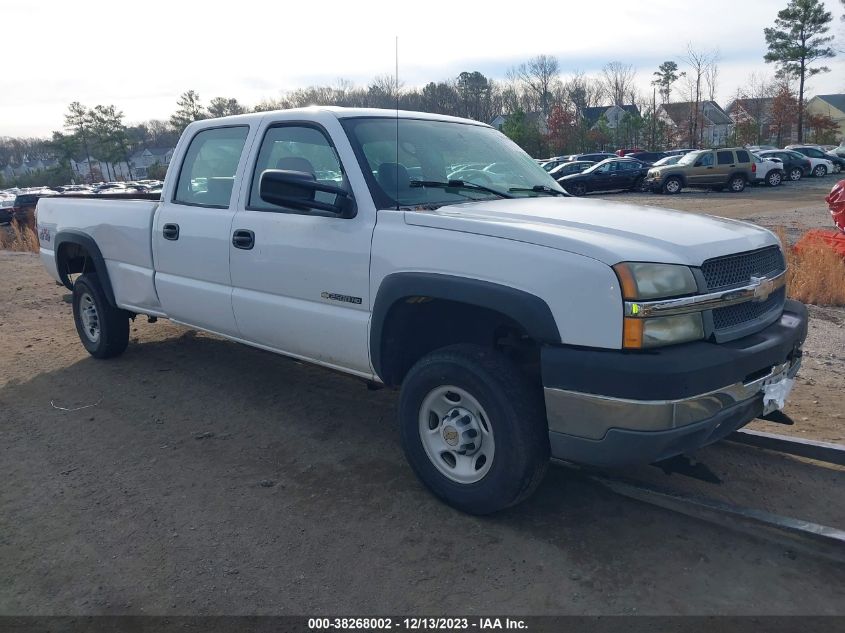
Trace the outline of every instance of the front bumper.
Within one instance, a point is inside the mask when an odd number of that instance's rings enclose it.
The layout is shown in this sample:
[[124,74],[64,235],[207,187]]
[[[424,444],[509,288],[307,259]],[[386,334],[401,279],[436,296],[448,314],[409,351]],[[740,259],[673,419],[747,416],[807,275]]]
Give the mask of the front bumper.
[[763,410],[762,386],[775,372],[785,370],[790,378],[796,375],[800,366],[801,348],[807,332],[807,311],[802,304],[787,300],[781,319],[763,330],[741,339],[721,344],[698,342],[647,352],[601,351],[562,347],[546,347],[541,358],[552,456],[569,461],[602,466],[649,463],[694,450],[718,440],[762,414]]

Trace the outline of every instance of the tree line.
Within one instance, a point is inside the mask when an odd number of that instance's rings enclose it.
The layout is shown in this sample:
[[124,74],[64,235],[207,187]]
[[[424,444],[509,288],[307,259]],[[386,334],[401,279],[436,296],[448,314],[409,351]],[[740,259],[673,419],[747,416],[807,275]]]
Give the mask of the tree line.
[[[625,146],[658,149],[680,143],[691,146],[704,144],[703,102],[716,100],[719,78],[719,49],[701,50],[690,44],[679,58],[662,62],[651,74],[650,91],[644,93],[637,82],[637,69],[622,61],[610,61],[595,75],[576,72],[563,76],[558,58],[543,53],[509,69],[504,80],[497,81],[477,71],[465,71],[452,78],[407,88],[392,75],[379,75],[364,87],[343,79],[330,86],[313,86],[287,91],[275,99],[265,99],[250,108],[233,97],[214,97],[205,106],[196,90],[182,93],[170,118],[125,125],[124,114],[113,105],[99,105],[89,108],[76,101],[68,106],[62,130],[53,132],[51,139],[0,138],[0,168],[39,158],[56,158],[60,164],[47,177],[68,182],[72,177],[70,161],[88,157],[89,170],[93,158],[110,163],[128,163],[133,152],[146,147],[173,147],[186,126],[196,120],[245,113],[319,105],[407,109],[463,117],[490,123],[500,114],[507,116],[501,130],[535,157]],[[750,108],[763,107],[764,99],[772,99],[767,117],[780,145],[793,125],[797,125],[797,141],[803,141],[806,130],[818,143],[836,133],[836,125],[826,117],[806,116],[806,80],[830,70],[820,62],[836,55],[829,30],[833,17],[820,0],[789,0],[788,6],[779,12],[773,26],[763,30],[768,50],[763,59],[777,68],[771,79],[753,72],[733,96],[751,103]],[[747,120],[737,120],[730,143],[761,143],[763,112],[751,113]],[[596,121],[584,116],[589,107],[630,106],[620,120],[612,123],[602,116]],[[681,125],[670,125],[659,111],[674,101],[689,103],[688,115]]]

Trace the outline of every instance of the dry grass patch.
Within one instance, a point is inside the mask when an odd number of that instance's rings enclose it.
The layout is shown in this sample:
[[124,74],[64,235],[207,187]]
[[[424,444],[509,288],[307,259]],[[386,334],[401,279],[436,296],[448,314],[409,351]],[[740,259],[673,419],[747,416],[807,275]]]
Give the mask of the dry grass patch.
[[16,220],[13,219],[9,227],[0,227],[0,249],[4,249],[14,251],[39,253],[39,241],[35,232],[28,224],[21,224]]
[[789,296],[804,303],[831,306],[845,306],[845,260],[826,243],[817,238],[799,239],[799,248],[789,247],[785,238],[785,231],[777,231],[785,248],[788,266],[787,281],[787,291]]

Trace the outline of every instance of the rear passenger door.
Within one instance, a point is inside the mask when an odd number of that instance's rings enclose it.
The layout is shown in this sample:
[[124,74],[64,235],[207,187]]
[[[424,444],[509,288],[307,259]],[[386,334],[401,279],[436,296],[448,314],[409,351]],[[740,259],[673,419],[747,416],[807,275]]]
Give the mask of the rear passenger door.
[[155,286],[164,312],[173,320],[224,335],[236,336],[238,332],[232,310],[229,265],[230,230],[234,214],[233,197],[233,184],[245,154],[244,149],[250,136],[250,127],[245,125],[201,129],[193,135],[179,165],[173,164],[176,178],[170,179],[154,221],[152,241],[155,270]]
[[717,169],[715,170],[715,178],[709,183],[714,184],[726,184],[729,177],[736,167],[736,162],[734,152],[730,150],[718,150],[716,153]]

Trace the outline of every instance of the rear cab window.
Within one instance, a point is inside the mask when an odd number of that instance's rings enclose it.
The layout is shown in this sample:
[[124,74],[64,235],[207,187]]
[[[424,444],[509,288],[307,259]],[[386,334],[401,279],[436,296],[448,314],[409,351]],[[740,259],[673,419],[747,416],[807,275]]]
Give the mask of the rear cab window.
[[232,126],[227,127],[205,129],[200,131],[192,138],[182,163],[172,203],[213,208],[229,208],[234,181],[250,126]]

